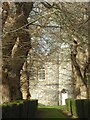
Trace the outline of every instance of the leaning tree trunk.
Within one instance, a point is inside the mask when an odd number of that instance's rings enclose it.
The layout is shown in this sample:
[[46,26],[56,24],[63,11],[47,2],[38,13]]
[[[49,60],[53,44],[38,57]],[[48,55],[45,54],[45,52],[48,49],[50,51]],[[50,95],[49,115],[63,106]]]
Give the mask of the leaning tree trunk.
[[[13,32],[8,34],[3,38],[2,47],[3,66],[2,79],[3,93],[3,102],[12,101],[19,99],[22,99],[22,96],[20,88],[20,72],[25,61],[26,61],[27,55],[31,46],[31,42],[30,35],[26,29],[28,29],[28,27],[21,27],[24,26],[28,23],[27,20],[28,17],[30,12],[31,12],[33,5],[33,3],[31,2],[29,3],[15,3],[16,5],[16,10],[15,21],[13,25]],[[12,56],[12,51],[18,37],[19,41],[19,43],[16,50]],[[4,22],[3,22],[4,24],[6,23]]]
[[23,68],[21,74],[21,92],[22,90],[23,99],[30,99],[31,95],[29,91],[29,76],[28,65],[27,61],[26,61],[23,66]]
[[[71,54],[72,66],[73,70],[73,74],[75,75],[75,79],[77,79],[77,75],[78,77],[80,82],[79,81],[78,88],[77,87],[75,91],[76,91],[76,99],[78,95],[81,94],[80,88],[80,84],[81,84],[81,89],[82,87],[82,83],[83,83],[85,90],[82,90],[87,93],[87,94],[86,98],[90,99],[90,1],[88,4],[88,46],[87,44],[88,52],[87,59],[83,66],[84,70],[83,68],[83,73],[80,65],[79,63],[78,65],[77,58],[78,60],[77,55],[80,54],[78,50],[77,51],[78,45],[77,41],[74,41],[74,43]],[[81,61],[83,60],[79,58]],[[84,57],[83,58],[84,60]],[[76,73],[76,76],[75,74]]]
[[87,82],[87,90],[89,100],[90,98],[90,1],[88,4],[88,14],[89,18],[88,23],[88,59],[86,68],[86,72]]
[[[71,54],[72,68],[74,81],[75,87],[74,85],[74,90],[75,94],[74,92],[75,98],[83,99],[81,98],[87,98],[88,91],[87,90],[87,83],[86,72],[81,68],[84,68],[85,64],[83,67],[78,61],[83,61],[81,60],[85,58],[81,58],[81,57],[77,55],[80,54],[81,54],[79,50],[78,49],[79,46],[78,45],[77,41],[74,41],[72,46],[71,49]],[[83,52],[82,54],[84,54]]]
[[[17,90],[17,95],[18,93],[17,89],[21,90],[20,89],[20,76],[21,76],[20,73],[21,70],[23,65],[26,60],[31,44],[30,37],[31,36],[27,33],[29,32],[23,31],[21,31],[23,32],[19,34],[19,44],[17,48],[15,53],[14,54],[12,58],[12,69],[11,74],[13,74],[13,76],[11,77],[16,76],[13,78],[14,80],[18,79],[19,83],[16,84],[19,84],[19,87],[18,85],[19,88],[17,88],[16,86],[16,91],[14,89],[15,93],[16,93]],[[13,97],[13,93],[12,91],[12,95]],[[12,81],[12,77],[11,80]]]

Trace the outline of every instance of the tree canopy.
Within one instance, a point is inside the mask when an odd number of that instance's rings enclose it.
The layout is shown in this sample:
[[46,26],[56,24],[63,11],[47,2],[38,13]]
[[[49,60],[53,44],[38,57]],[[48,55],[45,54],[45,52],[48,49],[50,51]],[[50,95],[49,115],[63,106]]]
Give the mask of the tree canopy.
[[[3,94],[5,93],[7,97],[2,99],[5,101],[8,101],[17,99],[21,99],[22,97],[20,90],[20,73],[22,69],[24,64],[27,60],[27,57],[32,49],[33,53],[32,55],[34,60],[35,56],[37,56],[36,60],[37,59],[39,59],[44,62],[47,59],[51,59],[50,57],[54,52],[59,53],[63,50],[64,47],[64,52],[68,53],[67,56],[66,61],[68,58],[68,56],[71,56],[73,74],[75,72],[77,73],[73,75],[75,80],[75,75],[78,76],[85,86],[87,90],[88,98],[89,96],[89,92],[87,82],[88,81],[87,70],[89,74],[90,71],[88,66],[90,66],[89,60],[90,58],[90,54],[88,48],[89,44],[88,31],[88,23],[90,20],[88,2],[75,2],[71,3],[67,2],[51,2],[53,3],[45,2],[9,2],[11,3],[6,2],[2,2],[2,25],[3,31],[2,38],[2,54],[3,64],[2,71],[3,69],[2,76]],[[12,93],[17,90],[16,95]],[[69,48],[69,52],[67,50],[67,48]],[[6,92],[6,88],[7,90],[9,92]]]

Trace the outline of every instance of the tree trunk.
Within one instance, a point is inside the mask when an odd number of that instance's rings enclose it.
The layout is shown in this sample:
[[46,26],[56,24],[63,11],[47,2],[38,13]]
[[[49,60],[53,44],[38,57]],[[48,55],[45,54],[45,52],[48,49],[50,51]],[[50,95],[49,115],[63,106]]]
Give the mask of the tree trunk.
[[[18,86],[16,86],[17,90],[16,88],[16,92],[18,95],[18,87],[19,87],[19,91],[20,89],[20,75],[21,77],[20,73],[21,69],[22,69],[23,65],[26,60],[29,50],[31,46],[31,42],[29,33],[25,31],[24,31],[18,35],[19,39],[19,44],[16,49],[16,51],[13,56],[12,59],[12,69],[11,74],[15,74],[13,75],[17,76],[17,78],[19,82],[19,83],[17,83],[19,86]],[[13,92],[12,95],[14,95]],[[27,87],[29,87],[28,85]]]
[[[19,2],[14,4],[17,4],[16,9],[15,21],[13,25],[13,30],[15,30],[15,31],[5,35],[3,39],[2,46],[2,56],[3,60],[2,75],[2,88],[3,94],[2,92],[3,102],[13,101],[18,99],[22,99],[22,94],[20,88],[20,72],[25,61],[26,61],[27,55],[31,46],[31,41],[30,36],[26,29],[28,29],[28,27],[24,27],[23,29],[20,29],[20,27],[24,26],[28,23],[27,20],[28,16],[32,9],[32,2],[28,3],[20,3]],[[19,39],[19,43],[17,47],[15,52],[14,53],[12,57],[12,51],[15,44],[17,40],[18,37]],[[7,17],[4,22],[3,20],[3,27],[5,23],[7,19]],[[29,10],[28,6],[30,3],[31,8]]]
[[81,64],[79,64],[77,59],[81,60],[82,62],[82,58],[78,58],[77,55],[81,53],[76,49],[78,48],[78,44],[77,41],[74,41],[74,43],[71,49],[71,56],[72,66],[73,74],[74,78],[73,76],[74,80],[74,85],[75,83],[74,89],[75,93],[73,94],[75,94],[75,98],[80,98],[78,99],[87,98],[87,86],[86,73],[87,72],[83,71]]
[[90,2],[88,2],[88,14],[89,18],[88,23],[88,58],[86,71],[87,81],[87,90],[89,100],[90,98]]
[[24,99],[30,99],[31,95],[29,91],[29,73],[27,68],[28,64],[27,66],[27,60],[24,64],[23,69],[21,75],[21,87],[23,98]]

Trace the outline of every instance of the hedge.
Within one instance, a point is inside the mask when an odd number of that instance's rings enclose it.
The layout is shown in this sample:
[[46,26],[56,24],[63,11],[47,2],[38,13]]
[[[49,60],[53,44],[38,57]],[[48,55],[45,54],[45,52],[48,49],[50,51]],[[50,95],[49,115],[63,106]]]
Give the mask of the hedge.
[[77,116],[80,118],[85,118],[84,112],[85,114],[85,109],[84,105],[85,101],[84,99],[79,99],[74,101],[76,101],[76,108]]
[[31,118],[35,117],[35,115],[37,108],[38,104],[38,100],[24,100],[20,101],[16,101],[11,103],[2,104],[1,108],[2,106],[2,118],[29,118],[33,117]]
[[67,109],[70,113],[71,112],[72,115],[80,118],[90,118],[90,99],[66,99],[66,103]]
[[69,112],[71,112],[71,103],[70,105],[71,98],[69,98],[65,100],[66,104],[66,107]]
[[77,111],[76,104],[76,100],[71,99],[70,103],[71,105],[71,114],[74,116],[78,116]]
[[84,111],[85,109],[84,114],[85,118],[90,118],[90,99],[86,99],[88,100],[85,100],[84,105]]

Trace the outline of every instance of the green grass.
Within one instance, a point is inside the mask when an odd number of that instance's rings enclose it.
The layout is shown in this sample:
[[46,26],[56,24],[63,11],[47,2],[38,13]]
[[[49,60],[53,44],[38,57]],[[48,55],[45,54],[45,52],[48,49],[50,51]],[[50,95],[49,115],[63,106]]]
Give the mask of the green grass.
[[66,110],[66,106],[45,106],[41,105],[39,106],[38,107],[37,118],[65,118],[67,120],[67,118],[70,118],[62,112],[64,111],[62,110]]
[[66,105],[58,106],[44,106],[40,105],[42,106],[38,106],[38,108],[54,108],[62,110],[66,110]]

